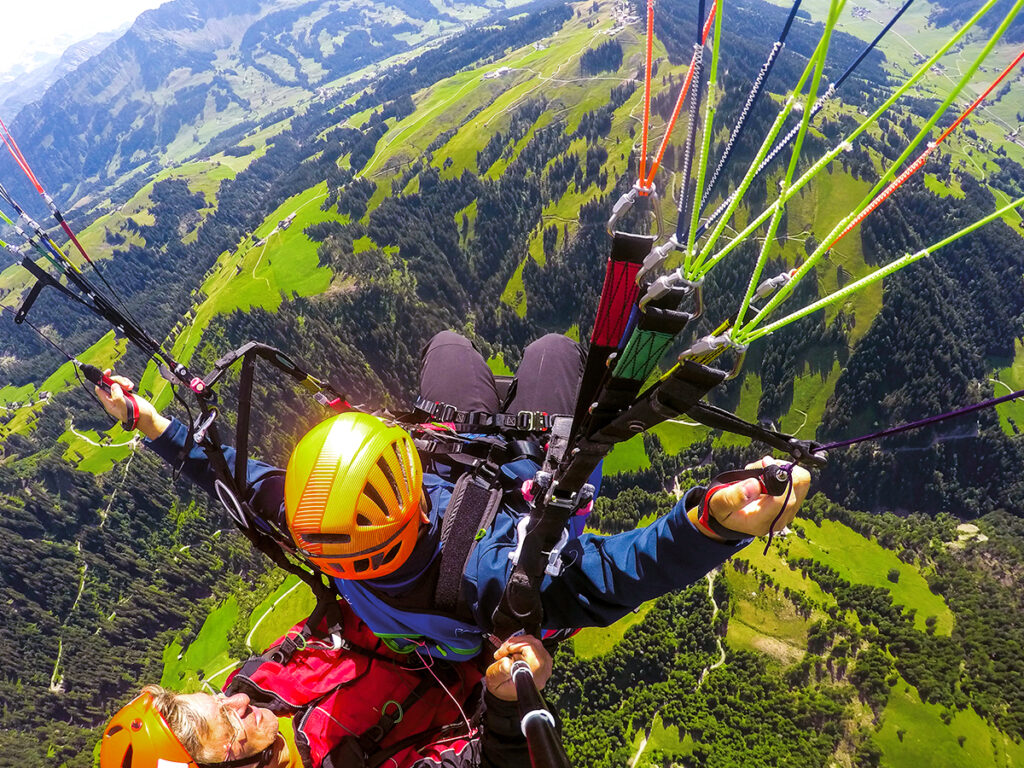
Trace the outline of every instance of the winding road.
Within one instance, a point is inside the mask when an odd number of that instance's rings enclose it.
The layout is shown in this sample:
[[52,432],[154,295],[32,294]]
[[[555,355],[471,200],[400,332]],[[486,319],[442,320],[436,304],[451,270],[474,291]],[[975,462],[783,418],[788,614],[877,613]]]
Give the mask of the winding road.
[[[720,658],[708,666],[704,667],[695,689],[699,689],[711,671],[723,665],[726,659],[726,654],[720,638],[716,636],[716,643]],[[650,737],[651,727],[647,727],[636,751],[628,763],[629,768],[635,768],[647,745]],[[720,609],[713,595],[714,582],[717,574],[713,571],[706,576],[708,584],[708,595],[713,607],[712,623]],[[660,709],[655,712],[655,718],[660,713]]]

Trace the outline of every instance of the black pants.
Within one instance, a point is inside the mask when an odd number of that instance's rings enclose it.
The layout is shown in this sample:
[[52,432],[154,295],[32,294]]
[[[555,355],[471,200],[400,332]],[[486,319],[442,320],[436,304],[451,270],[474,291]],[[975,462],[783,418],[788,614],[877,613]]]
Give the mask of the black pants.
[[[501,406],[493,375],[485,360],[468,339],[452,331],[442,331],[432,338],[422,353],[420,369],[420,394],[428,399],[452,405],[461,410],[496,413]],[[516,373],[516,388],[512,401],[505,408],[505,412],[534,411],[570,415],[574,410],[578,387],[584,368],[585,356],[580,344],[563,335],[549,334],[533,342],[525,348],[522,361]]]

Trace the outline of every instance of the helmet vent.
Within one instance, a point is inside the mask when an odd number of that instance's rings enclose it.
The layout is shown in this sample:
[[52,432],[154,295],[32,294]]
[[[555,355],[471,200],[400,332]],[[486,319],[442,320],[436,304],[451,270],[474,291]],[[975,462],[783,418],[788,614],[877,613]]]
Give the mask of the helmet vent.
[[[399,490],[397,481],[387,461],[381,455],[376,462],[378,467],[382,472],[393,492],[396,501],[400,506],[402,495]],[[390,447],[394,450],[394,444]],[[401,464],[401,460],[397,463]]]
[[132,761],[133,747],[129,744],[122,761],[122,768],[131,768]]
[[[364,487],[364,495],[378,507],[385,518],[390,518],[389,506],[385,502],[375,487],[368,482]],[[370,525],[372,524],[364,515],[359,515],[356,522],[361,525]]]
[[385,565],[391,562],[398,554],[401,548],[401,542],[397,543],[391,548],[380,562],[379,565]]
[[372,526],[372,521],[363,514],[358,514],[356,519],[357,525],[367,526]]
[[124,729],[123,725],[117,724],[109,729],[105,734],[106,737],[109,737],[115,734]]
[[308,542],[314,544],[347,544],[351,542],[351,535],[342,533],[320,533],[316,534],[310,533],[308,534],[302,534],[302,538]]
[[356,561],[353,565],[353,570],[357,573],[361,573],[367,571],[370,567],[370,558],[363,558]]
[[[404,441],[393,443],[391,446],[396,458],[397,465],[402,473],[404,484],[407,489],[411,489],[411,483],[409,475],[409,467],[413,467],[413,457],[409,455],[408,448]],[[406,454],[403,458],[401,447],[406,448]]]

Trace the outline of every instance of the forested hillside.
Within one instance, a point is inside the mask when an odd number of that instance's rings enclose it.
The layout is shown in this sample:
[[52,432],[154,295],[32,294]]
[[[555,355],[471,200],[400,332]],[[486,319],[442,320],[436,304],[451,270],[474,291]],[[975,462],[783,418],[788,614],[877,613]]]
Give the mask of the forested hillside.
[[[197,372],[250,338],[283,348],[361,403],[410,405],[421,347],[438,330],[452,327],[472,337],[496,370],[514,369],[524,344],[550,330],[587,339],[606,266],[608,210],[636,177],[644,41],[640,5],[605,2],[487,7],[455,3],[370,3],[177,0],[143,16],[127,35],[53,88],[10,127],[41,178],[72,211],[83,242],[145,328]],[[1024,623],[1021,405],[1009,404],[929,431],[832,454],[801,522],[764,552],[756,542],[710,579],[648,605],[610,628],[586,630],[559,652],[549,696],[563,714],[568,751],[579,766],[1024,766]],[[221,683],[236,661],[267,643],[309,608],[309,597],[257,555],[219,510],[104,416],[54,349],[4,314],[0,342],[0,652],[9,662],[0,678],[0,764],[91,766],[97,726],[144,681],[191,690]],[[838,440],[1024,387],[1024,237],[1011,215],[848,301],[752,344],[740,376],[714,395],[714,403],[806,438]],[[977,219],[1024,191],[1024,149],[1006,138],[1021,100],[1017,79],[799,286],[808,302]],[[764,449],[680,419],[615,448],[591,525],[607,533],[645,524],[675,503],[673,492],[762,454]],[[772,275],[797,263],[870,187],[935,107],[948,81],[935,74],[790,203],[771,259]],[[114,365],[168,412],[187,417],[152,364],[86,312],[50,290],[32,312],[43,331],[88,362]],[[732,126],[788,8],[753,0],[724,10],[717,125]],[[911,56],[898,39],[867,59],[806,136],[804,168],[889,95]],[[821,3],[806,4],[716,198],[735,185],[821,35]],[[307,396],[265,375],[256,381],[252,446],[266,460],[283,464],[293,442],[323,414]],[[657,4],[653,111],[659,139],[692,52],[693,3],[666,0]],[[735,312],[757,252],[751,240],[708,276],[705,313],[662,363]],[[827,75],[834,80],[893,10],[873,2],[833,37]],[[896,30],[925,29],[936,39],[962,18],[958,3],[925,3]],[[667,221],[683,156],[681,125],[657,180]],[[26,271],[12,265],[0,273],[0,305],[15,307],[30,285]],[[756,183],[737,219],[745,220],[773,198],[779,171]],[[36,202],[33,193],[4,158],[0,178],[16,195]],[[229,386],[220,407],[226,432],[233,420]],[[712,158],[729,138],[724,129],[713,136]]]

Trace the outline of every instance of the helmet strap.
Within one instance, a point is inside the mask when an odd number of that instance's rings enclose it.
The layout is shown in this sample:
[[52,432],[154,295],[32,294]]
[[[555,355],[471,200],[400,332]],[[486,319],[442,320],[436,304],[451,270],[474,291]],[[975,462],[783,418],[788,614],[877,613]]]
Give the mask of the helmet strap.
[[251,765],[255,768],[264,768],[272,760],[276,739],[275,741],[261,751],[252,755],[215,763],[196,763],[201,768],[240,768]]

